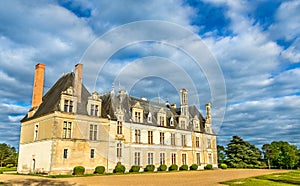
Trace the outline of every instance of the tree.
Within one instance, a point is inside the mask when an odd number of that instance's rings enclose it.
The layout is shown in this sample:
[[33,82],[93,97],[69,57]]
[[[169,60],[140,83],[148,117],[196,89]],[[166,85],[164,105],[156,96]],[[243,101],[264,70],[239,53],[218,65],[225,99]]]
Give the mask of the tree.
[[232,140],[230,142],[227,146],[227,149],[225,150],[227,159],[227,162],[229,167],[238,168],[258,168],[261,164],[261,158],[262,160],[261,152],[258,148],[248,142],[244,141],[241,137],[237,136],[233,136]]
[[225,147],[220,145],[217,145],[217,149],[218,161],[219,165],[220,164],[225,162],[226,155],[225,154]]
[[295,145],[291,145],[287,142],[279,141],[274,141],[270,144],[264,144],[262,148],[263,150],[265,160],[269,161],[270,166],[278,168],[287,168],[285,169],[291,168],[295,168],[299,162],[299,153],[297,148]]
[[0,167],[5,166],[8,164],[12,164],[16,165],[17,163],[17,155],[16,151],[14,147],[10,147],[10,146],[4,143],[0,144]]

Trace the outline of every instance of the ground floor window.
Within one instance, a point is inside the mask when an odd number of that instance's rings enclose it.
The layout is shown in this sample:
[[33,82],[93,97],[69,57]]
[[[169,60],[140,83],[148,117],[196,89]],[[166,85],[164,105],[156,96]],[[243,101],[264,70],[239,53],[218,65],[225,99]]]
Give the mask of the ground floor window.
[[202,164],[200,162],[200,153],[196,153],[196,160],[198,165]]
[[68,158],[68,149],[64,149],[63,152],[63,158],[66,159]]
[[140,152],[135,152],[134,157],[134,164],[140,166],[140,161],[141,159]]
[[154,158],[153,154],[154,153],[148,153],[148,164],[153,164],[153,156]]
[[90,158],[94,158],[95,156],[95,149],[91,149],[90,152]]
[[187,161],[186,155],[187,154],[182,154],[182,165],[186,165],[187,163],[187,162],[186,159]]
[[208,153],[208,163],[211,164],[212,164],[212,154],[210,153]]
[[120,158],[122,157],[122,145],[123,144],[119,143],[117,145],[117,157]]
[[165,153],[160,153],[160,165],[165,164],[166,164],[165,159]]
[[171,153],[171,164],[176,164],[176,153]]

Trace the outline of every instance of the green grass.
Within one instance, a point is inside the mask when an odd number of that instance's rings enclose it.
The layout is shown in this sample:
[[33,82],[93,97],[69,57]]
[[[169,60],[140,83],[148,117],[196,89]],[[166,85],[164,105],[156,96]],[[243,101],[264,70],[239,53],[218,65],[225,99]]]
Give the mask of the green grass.
[[233,180],[222,182],[220,183],[225,184],[232,186],[232,185],[249,186],[255,185],[256,186],[287,186],[300,185],[300,171],[290,171],[292,172],[284,173],[277,173],[259,176],[247,178]]
[[16,171],[17,169],[17,167],[5,168],[7,167],[0,167],[0,170],[3,170],[3,172],[12,171]]

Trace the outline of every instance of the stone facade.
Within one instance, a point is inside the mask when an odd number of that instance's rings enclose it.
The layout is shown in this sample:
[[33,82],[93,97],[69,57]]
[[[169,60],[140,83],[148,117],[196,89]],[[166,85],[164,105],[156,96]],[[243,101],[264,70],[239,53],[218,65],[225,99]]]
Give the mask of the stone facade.
[[[194,163],[198,164],[201,170],[207,163],[217,167],[216,136],[212,129],[210,110],[210,104],[205,105],[207,115],[205,119],[194,106],[188,106],[188,90],[182,89],[180,92],[181,104],[179,108],[174,105],[151,102],[144,98],[135,98],[130,96],[122,90],[117,93],[113,91],[100,95],[95,92],[90,94],[82,83],[82,64],[75,66],[75,73],[69,73],[60,78],[44,96],[41,103],[35,106],[34,112],[30,110],[26,116],[22,119],[19,156],[18,173],[70,174],[75,166],[80,165],[86,167],[86,173],[93,173],[95,167],[100,165],[105,166],[107,172],[112,172],[117,162],[121,162],[129,170],[132,165],[139,165],[144,168],[147,164],[154,164],[156,168],[161,164],[171,165],[176,163],[179,167],[183,164],[190,165]],[[36,87],[33,88],[33,96],[35,93]]]

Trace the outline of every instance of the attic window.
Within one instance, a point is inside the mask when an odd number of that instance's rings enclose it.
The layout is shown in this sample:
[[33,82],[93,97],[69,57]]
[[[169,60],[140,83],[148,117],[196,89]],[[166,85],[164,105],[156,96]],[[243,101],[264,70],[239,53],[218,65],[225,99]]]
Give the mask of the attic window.
[[152,115],[150,111],[147,118],[148,123],[152,123]]
[[170,126],[174,126],[174,120],[172,116],[170,119]]
[[65,99],[64,102],[64,112],[73,112],[73,101],[71,100]]
[[141,121],[141,112],[135,112],[134,117],[134,121],[140,123]]
[[99,105],[91,104],[90,113],[91,116],[98,116],[99,109]]

